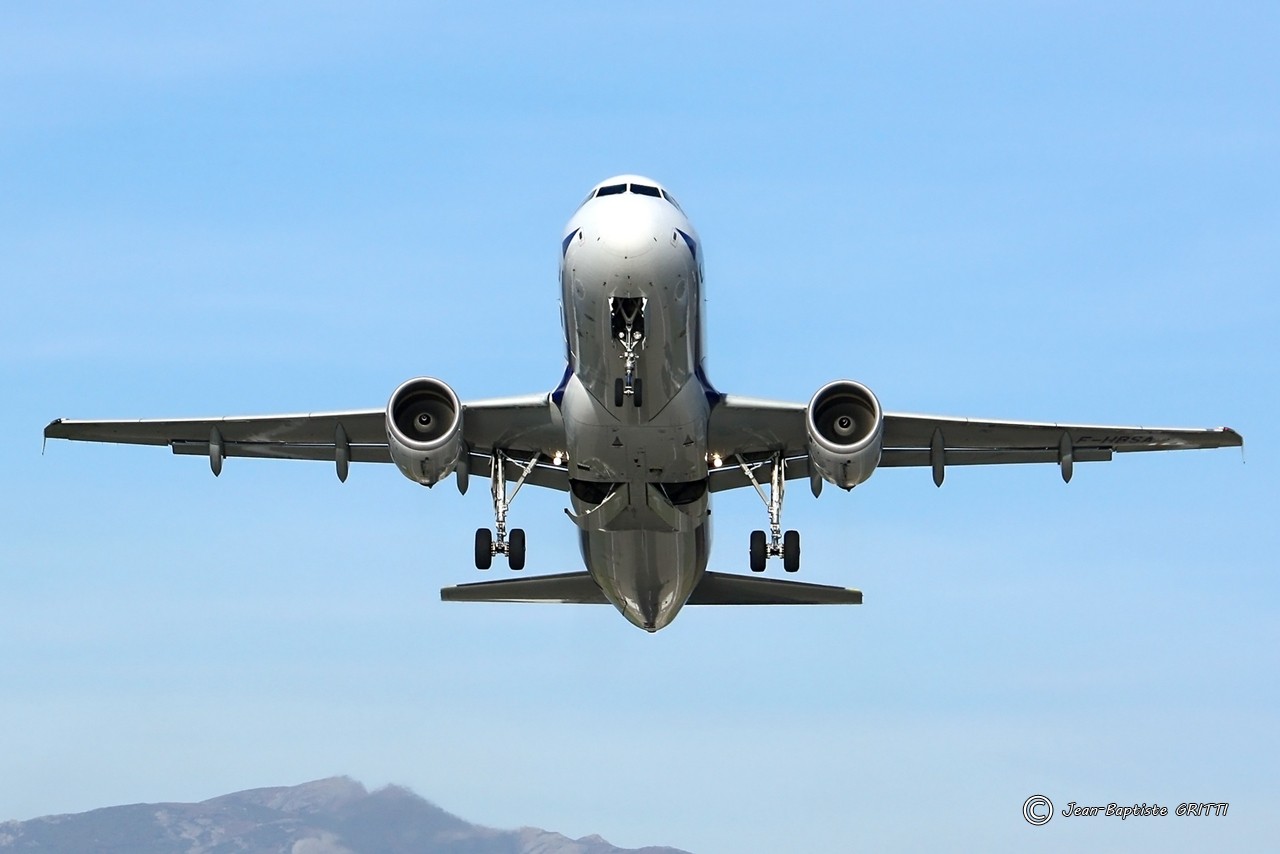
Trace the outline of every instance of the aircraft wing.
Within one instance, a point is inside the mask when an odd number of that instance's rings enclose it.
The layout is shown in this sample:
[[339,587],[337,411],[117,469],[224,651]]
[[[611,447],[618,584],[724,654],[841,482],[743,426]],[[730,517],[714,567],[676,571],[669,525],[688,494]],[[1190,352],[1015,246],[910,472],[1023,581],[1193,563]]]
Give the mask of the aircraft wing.
[[[1057,463],[1068,480],[1075,462],[1112,460],[1113,453],[1230,447],[1243,445],[1241,434],[1227,427],[1211,429],[1092,425],[988,420],[901,413],[885,413],[881,467],[930,466],[939,485],[946,466],[1027,463]],[[787,480],[810,476],[805,425],[806,405],[728,396],[712,411],[709,433],[710,452],[721,460],[721,466],[712,470],[710,489],[715,491],[752,485],[736,461],[738,456],[766,479],[775,453],[784,454]]]
[[[344,456],[347,462],[390,462],[384,408],[317,413],[238,417],[122,420],[118,421],[56,419],[44,429],[45,438],[130,444],[169,446],[174,454],[208,456],[217,473],[225,456],[335,461],[341,477],[345,478]],[[546,394],[463,403],[463,441],[470,450],[470,473],[488,478],[494,450],[501,450],[515,463],[526,463],[536,454],[548,458],[548,463],[539,463],[527,478],[530,484],[568,490],[566,470],[549,464],[550,457],[563,449],[563,428]],[[213,451],[214,444],[222,446],[220,455]]]
[[208,455],[214,431],[222,438],[224,456],[328,460],[335,458],[339,426],[344,432],[351,447],[352,461],[389,462],[384,411],[371,409],[336,412],[242,417],[122,420],[118,421],[57,419],[44,429],[45,438],[63,438],[68,440],[168,446],[177,454]]

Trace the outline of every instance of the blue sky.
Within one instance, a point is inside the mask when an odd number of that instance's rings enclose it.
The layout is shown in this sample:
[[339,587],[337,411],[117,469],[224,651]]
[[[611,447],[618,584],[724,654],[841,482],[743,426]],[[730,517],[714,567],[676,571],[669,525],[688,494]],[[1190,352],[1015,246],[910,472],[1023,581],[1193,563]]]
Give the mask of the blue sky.
[[[3,379],[0,578],[0,820],[141,801],[184,800],[344,773],[373,786],[396,781],[473,821],[714,852],[932,850],[953,840],[993,850],[1258,850],[1279,834],[1276,518],[1280,212],[1280,15],[1271,4],[894,4],[892,10],[744,4],[439,5],[230,3],[196,9],[135,4],[8,4],[0,14],[0,375]],[[438,587],[471,580],[471,529],[491,522],[485,490],[419,489],[389,467],[357,466],[344,486],[324,464],[231,460],[216,481],[203,461],[152,449],[53,443],[41,456],[40,430],[51,418],[216,415],[380,406],[403,378],[428,372],[469,398],[549,390],[563,370],[555,275],[560,228],[593,182],[629,170],[666,182],[698,225],[707,252],[710,378],[725,391],[801,401],[838,376],[867,382],[887,409],[990,417],[1239,428],[1249,445],[1238,451],[1145,455],[1080,466],[1068,487],[1051,467],[954,470],[938,491],[924,470],[884,470],[852,493],[791,491],[783,522],[805,532],[805,579],[861,587],[867,604],[853,609],[690,609],[655,637],[636,631],[611,609],[440,604]],[[1019,810],[1033,792],[1059,803],[1230,801],[1223,819],[1060,819],[1032,829]],[[575,570],[579,555],[560,495],[522,492],[512,519],[529,531],[530,572]],[[747,534],[765,521],[757,497],[718,495],[713,569],[745,571]]]

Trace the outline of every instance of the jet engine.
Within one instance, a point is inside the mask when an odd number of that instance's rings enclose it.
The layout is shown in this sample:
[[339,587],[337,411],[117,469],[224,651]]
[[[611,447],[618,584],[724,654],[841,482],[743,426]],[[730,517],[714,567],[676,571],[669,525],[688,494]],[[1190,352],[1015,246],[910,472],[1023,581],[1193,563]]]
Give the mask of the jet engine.
[[464,452],[462,438],[462,409],[456,394],[447,384],[435,378],[419,377],[403,382],[390,397],[386,412],[386,427],[391,457],[405,476],[429,488],[454,471]]
[[[880,461],[883,435],[883,414],[878,399],[865,385],[849,380],[840,380],[826,384],[812,398],[806,411],[806,427],[811,465],[823,479],[847,490],[863,482],[870,477]],[[815,480],[815,489],[821,484]]]

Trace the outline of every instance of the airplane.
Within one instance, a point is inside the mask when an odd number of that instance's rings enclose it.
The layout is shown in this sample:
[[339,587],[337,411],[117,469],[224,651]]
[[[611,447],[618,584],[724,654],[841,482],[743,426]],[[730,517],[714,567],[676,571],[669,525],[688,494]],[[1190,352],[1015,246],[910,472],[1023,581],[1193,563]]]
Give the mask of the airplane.
[[[668,626],[685,605],[862,604],[861,590],[760,576],[774,557],[788,575],[800,569],[800,533],[780,527],[786,482],[807,479],[816,497],[826,482],[850,491],[882,467],[927,467],[939,487],[949,466],[1052,462],[1069,482],[1076,462],[1109,461],[1115,453],[1242,446],[1242,436],[1229,428],[1195,429],[1018,422],[885,412],[869,387],[846,378],[825,384],[804,404],[722,394],[704,370],[703,244],[688,217],[664,185],[639,175],[618,175],[594,186],[566,225],[560,248],[560,282],[567,364],[560,382],[549,393],[465,402],[441,379],[421,375],[398,385],[385,408],[292,415],[132,421],[55,420],[43,431],[46,438],[169,446],[175,454],[206,456],[216,477],[228,456],[331,461],[344,482],[352,462],[393,462],[407,478],[429,488],[452,475],[462,494],[474,476],[489,480],[495,523],[475,533],[475,566],[487,571],[498,554],[517,572],[526,566],[526,532],[508,526],[509,507],[524,484],[566,492],[585,568],[574,572],[466,583],[441,589],[445,601],[609,603],[634,625],[650,633]],[[734,488],[755,488],[766,506],[769,529],[750,532],[748,552],[750,575],[709,571],[711,493]]]

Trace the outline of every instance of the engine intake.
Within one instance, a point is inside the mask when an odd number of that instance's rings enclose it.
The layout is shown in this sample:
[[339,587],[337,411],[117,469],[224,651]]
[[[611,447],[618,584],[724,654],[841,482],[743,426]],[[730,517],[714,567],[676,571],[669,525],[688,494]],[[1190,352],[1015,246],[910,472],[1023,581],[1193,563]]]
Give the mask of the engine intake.
[[432,486],[454,471],[463,453],[462,432],[462,408],[456,395],[448,385],[436,378],[418,377],[402,383],[391,396],[386,411],[386,426],[390,453],[393,460],[405,476],[425,486]]
[[806,422],[810,460],[823,479],[847,490],[863,482],[871,476],[880,461],[883,435],[883,413],[876,397],[865,385],[849,380],[839,380],[825,385],[814,396],[807,407]]

